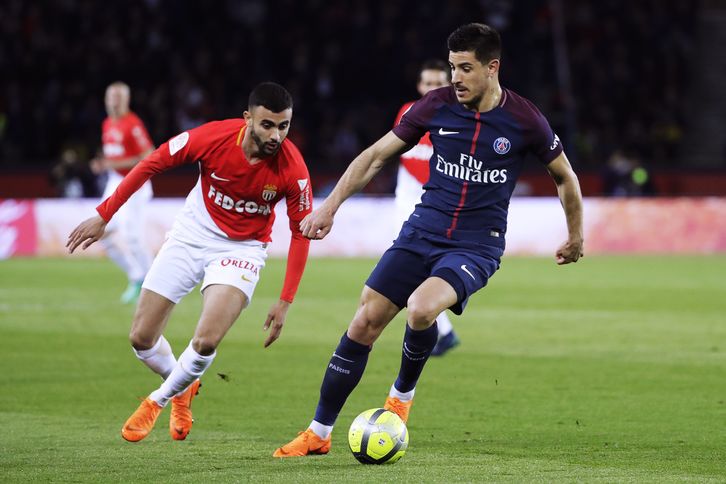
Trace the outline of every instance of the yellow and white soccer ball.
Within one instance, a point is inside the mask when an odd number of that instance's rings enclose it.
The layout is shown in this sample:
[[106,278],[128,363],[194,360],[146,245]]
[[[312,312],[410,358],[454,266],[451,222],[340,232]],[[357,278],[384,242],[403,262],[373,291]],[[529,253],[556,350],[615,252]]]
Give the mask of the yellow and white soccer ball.
[[408,446],[409,437],[406,425],[395,413],[381,408],[374,408],[363,412],[355,418],[349,430],[348,439],[350,449],[358,461],[365,464],[374,464],[393,463],[399,460],[405,453]]

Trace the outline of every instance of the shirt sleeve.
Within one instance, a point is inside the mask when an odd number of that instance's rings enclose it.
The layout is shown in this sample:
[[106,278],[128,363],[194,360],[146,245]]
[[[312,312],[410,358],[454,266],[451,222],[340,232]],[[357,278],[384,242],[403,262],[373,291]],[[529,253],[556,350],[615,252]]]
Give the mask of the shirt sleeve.
[[131,139],[135,147],[133,152],[141,154],[153,148],[153,143],[142,121],[137,117],[131,127]]
[[531,150],[536,157],[544,164],[548,164],[560,155],[563,151],[562,143],[557,135],[555,134],[546,118],[539,110],[535,110],[533,118],[534,123],[533,128]]
[[203,139],[204,135],[204,126],[182,133],[166,142],[138,163],[125,177],[114,192],[95,209],[103,219],[108,222],[124,203],[149,179],[154,175],[185,163],[192,163],[196,161],[204,145]]
[[308,171],[300,155],[299,162],[291,172],[288,181],[285,193],[291,238],[288,254],[285,278],[280,299],[292,303],[296,293],[306,265],[309,249],[310,240],[304,237],[299,227],[300,223],[312,210],[312,190]]
[[411,108],[414,103],[415,102],[408,102],[403,105],[402,105],[397,114],[394,123],[393,122],[393,127],[397,126],[400,123],[401,119],[406,112]]
[[438,108],[442,103],[438,93],[439,89],[430,92],[414,103],[400,116],[400,120],[397,125],[393,127],[393,133],[403,141],[411,145],[415,145],[422,138],[429,128],[429,123]]

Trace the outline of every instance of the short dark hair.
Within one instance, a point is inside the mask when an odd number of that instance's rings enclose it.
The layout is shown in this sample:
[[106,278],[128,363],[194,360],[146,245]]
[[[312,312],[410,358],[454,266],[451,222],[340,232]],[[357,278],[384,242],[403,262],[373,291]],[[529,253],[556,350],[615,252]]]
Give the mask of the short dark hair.
[[493,59],[499,59],[501,56],[501,38],[498,32],[494,28],[482,23],[471,23],[458,27],[448,38],[447,44],[449,50],[453,52],[474,51],[476,57],[482,64],[486,64]]
[[436,70],[445,72],[447,76],[447,79],[450,79],[451,71],[450,67],[447,63],[440,59],[428,59],[422,64],[419,70],[419,82],[421,79],[421,73],[425,70]]
[[291,94],[282,86],[273,82],[264,82],[257,85],[250,93],[248,101],[248,109],[250,110],[256,106],[263,106],[276,114],[292,107],[293,103]]

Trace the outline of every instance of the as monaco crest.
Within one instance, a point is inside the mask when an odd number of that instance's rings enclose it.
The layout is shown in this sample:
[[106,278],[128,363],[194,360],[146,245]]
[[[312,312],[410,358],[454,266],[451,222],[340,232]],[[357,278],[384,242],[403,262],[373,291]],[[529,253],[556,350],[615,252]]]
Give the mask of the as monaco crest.
[[276,185],[268,184],[264,186],[264,189],[262,193],[262,198],[266,201],[272,201],[275,197],[277,193],[276,191],[277,189]]

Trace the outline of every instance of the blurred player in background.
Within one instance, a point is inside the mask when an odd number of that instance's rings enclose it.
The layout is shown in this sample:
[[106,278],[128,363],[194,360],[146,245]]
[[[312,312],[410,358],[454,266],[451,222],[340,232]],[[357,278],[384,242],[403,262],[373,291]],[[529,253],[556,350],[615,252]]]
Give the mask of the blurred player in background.
[[[200,169],[200,177],[185,203],[145,279],[130,334],[130,340],[137,357],[165,381],[146,398],[122,428],[123,439],[135,442],[147,437],[163,408],[171,401],[170,435],[176,440],[183,440],[192,427],[191,402],[200,385],[199,379],[215,358],[217,346],[251,299],[267,256],[266,250],[271,238],[275,203],[285,197],[292,235],[289,249],[285,279],[280,298],[271,308],[263,327],[270,331],[263,345],[268,346],[279,337],[290,305],[294,298],[307,261],[309,240],[302,235],[298,224],[311,210],[312,194],[308,171],[302,156],[292,141],[286,139],[292,116],[292,97],[281,85],[263,82],[252,90],[244,118],[212,122],[182,133],[165,143],[134,167],[111,196],[97,207],[98,215],[83,222],[70,234],[67,245],[71,254],[81,243],[83,249],[102,238],[105,228],[124,203],[154,175],[178,165],[196,163]],[[173,307],[201,281],[202,311],[193,339],[177,361],[163,333]]]
[[[421,202],[421,197],[425,191],[423,187],[429,178],[429,161],[433,153],[433,148],[428,131],[414,147],[400,156],[395,195],[396,219],[396,234],[408,218],[416,205]],[[422,97],[432,90],[450,85],[450,68],[446,62],[436,59],[432,59],[424,62],[420,69],[417,87],[419,93]],[[438,331],[438,341],[431,354],[433,356],[440,356],[456,346],[460,343],[459,339],[445,310],[436,319]],[[415,101],[409,101],[401,107],[396,118],[394,125],[398,125],[402,117],[411,107]]]
[[[143,123],[137,115],[130,110],[130,87],[122,82],[114,82],[107,87],[105,95],[105,105],[108,116],[102,123],[102,142],[103,156],[92,160],[91,167],[96,174],[106,173],[107,179],[102,198],[106,199],[111,195],[134,166],[153,151],[154,146]],[[121,302],[125,304],[137,302],[142,283],[151,263],[151,255],[143,242],[143,226],[145,209],[153,194],[151,182],[145,182],[119,211],[113,221],[106,228],[107,235],[101,242],[107,254],[128,276],[128,285],[121,297]]]
[[579,184],[559,141],[543,114],[531,102],[499,84],[501,41],[498,32],[487,25],[477,23],[461,26],[447,38],[453,85],[432,90],[409,109],[394,128],[353,160],[325,202],[301,223],[303,235],[322,240],[331,230],[336,212],[346,199],[361,190],[383,167],[386,161],[409,150],[428,131],[433,147],[429,177],[423,197],[391,246],[383,255],[364,285],[358,309],[327,365],[314,418],[306,430],[273,453],[276,458],[328,453],[331,445],[330,436],[339,412],[363,375],[372,346],[390,321],[405,307],[407,311],[399,374],[390,388],[384,406],[407,422],[419,377],[437,341],[436,317],[447,308],[461,315],[471,295],[485,286],[499,267],[504,250],[509,202],[526,157],[532,154],[554,179],[566,218],[568,238],[554,253],[557,264],[575,263],[583,254],[582,199]]

